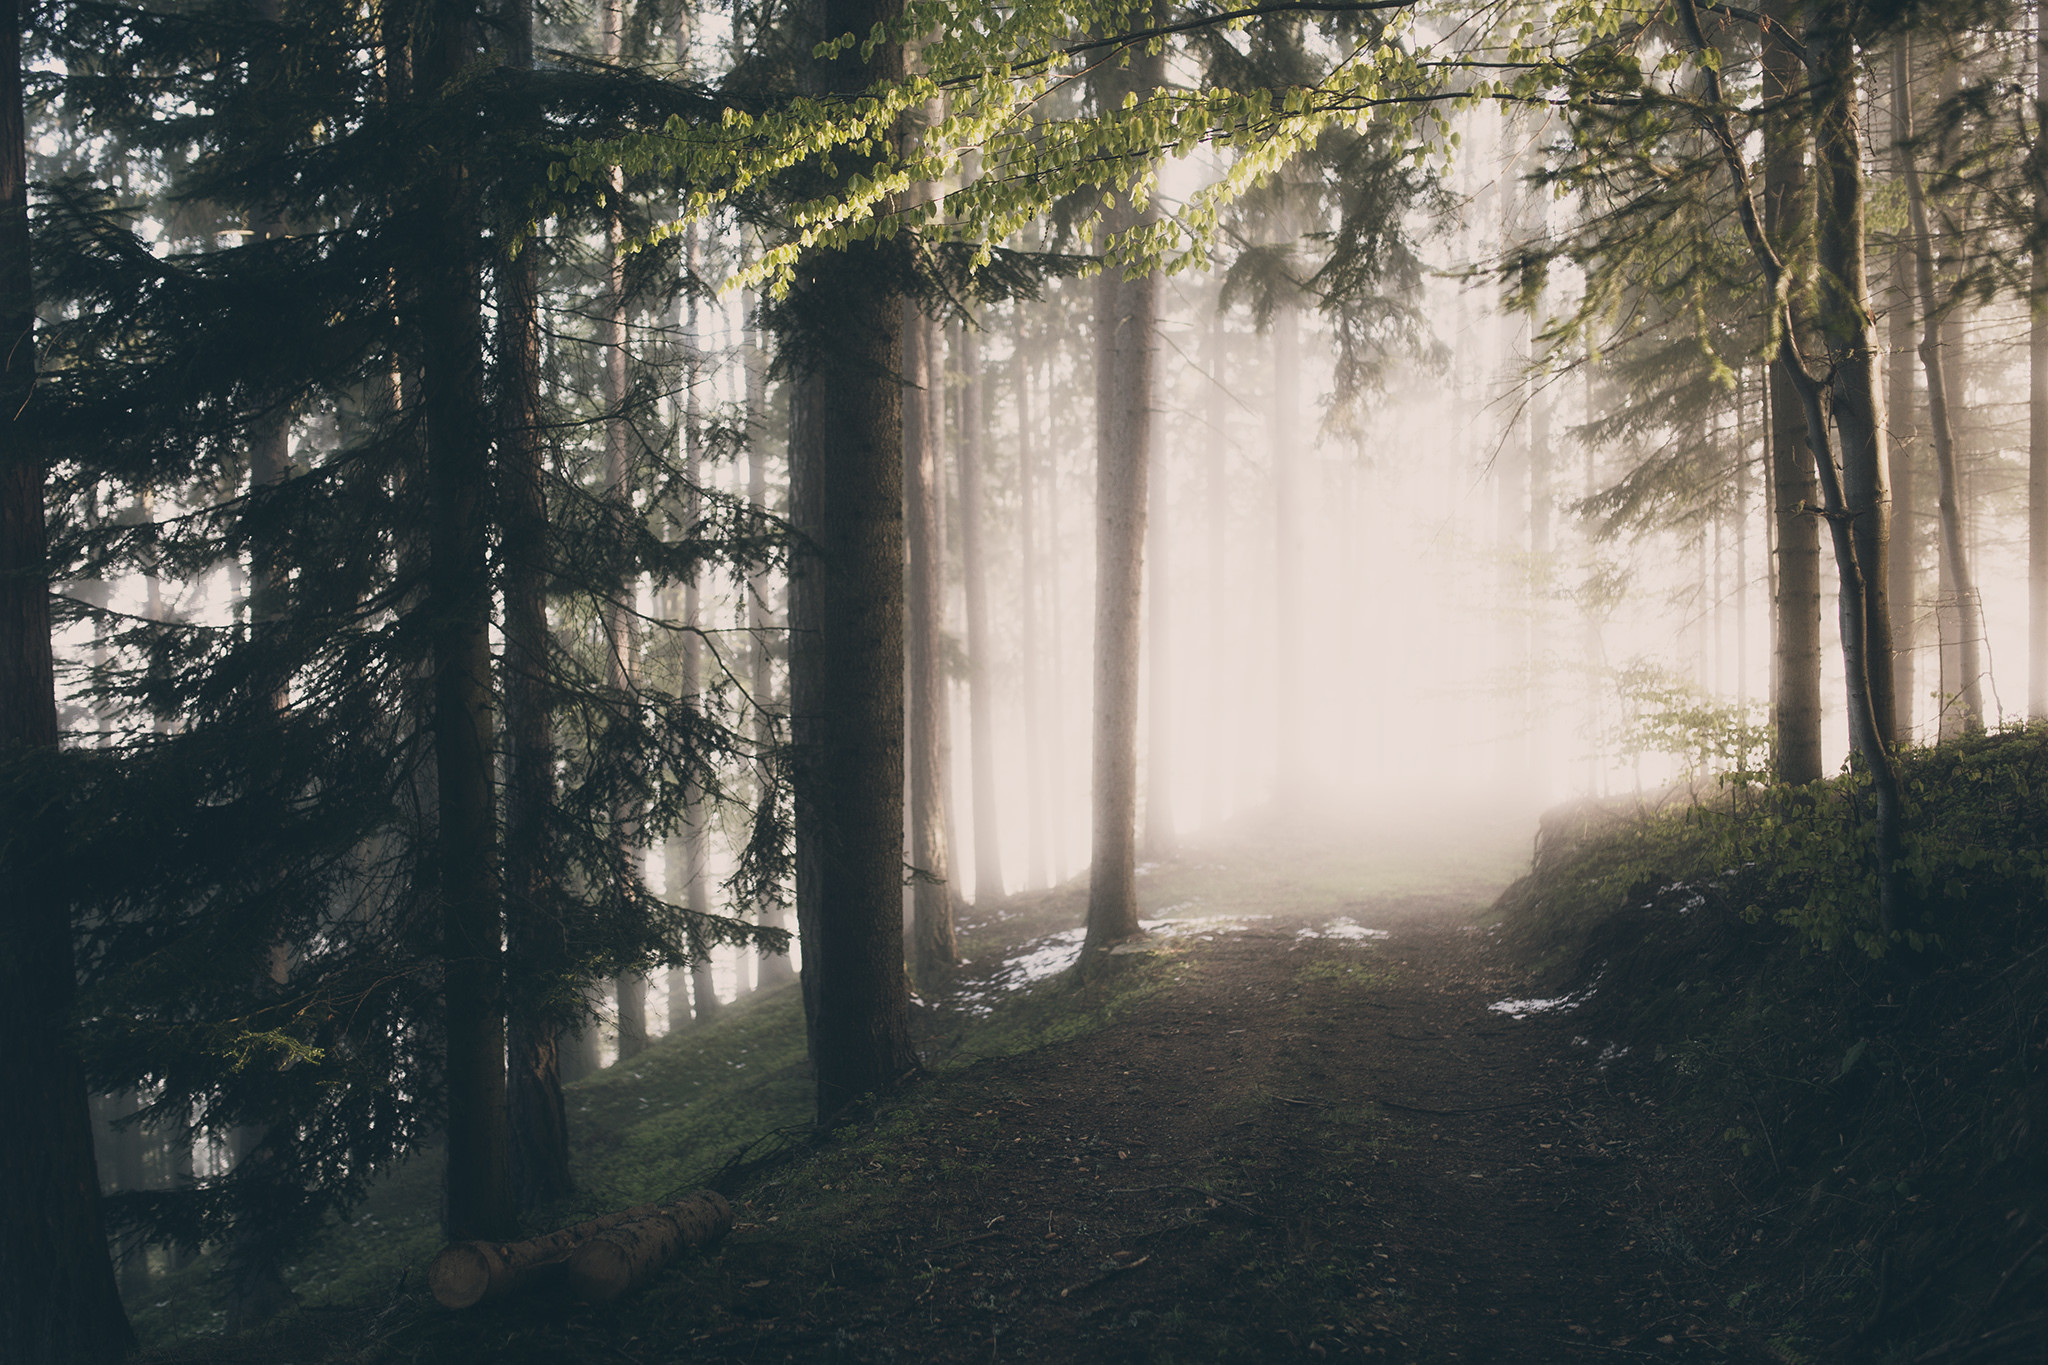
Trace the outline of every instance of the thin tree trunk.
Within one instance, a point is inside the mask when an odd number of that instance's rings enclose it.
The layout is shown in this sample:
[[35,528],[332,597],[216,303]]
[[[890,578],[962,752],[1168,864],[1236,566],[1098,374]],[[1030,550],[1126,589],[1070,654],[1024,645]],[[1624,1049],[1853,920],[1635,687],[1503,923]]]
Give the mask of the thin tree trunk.
[[[753,699],[752,734],[757,751],[764,756],[756,768],[757,800],[764,796],[773,776],[764,758],[774,737],[771,633],[772,625],[767,575],[756,573],[748,584],[747,614],[750,636],[750,688]],[[749,341],[746,350],[744,375],[748,429],[747,460],[749,505],[761,514],[768,510],[768,461],[763,428],[768,416],[767,357],[755,312],[758,303],[749,295],[746,310]],[[757,968],[757,988],[764,989],[794,981],[796,974],[792,954],[785,952],[763,956]],[[762,918],[784,929],[796,928],[787,907],[763,907]]]
[[[2032,163],[2034,238],[2031,248],[2029,358],[2028,511],[2028,577],[2029,653],[2028,716],[2034,720],[2048,719],[2048,144],[2037,138]],[[2036,5],[2035,84],[2036,129],[2042,128],[2041,115],[2048,110],[2048,12]]]
[[[1227,395],[1222,382],[1227,365],[1225,314],[1219,306],[1212,314],[1206,337],[1206,466],[1208,559],[1208,658],[1219,661],[1230,655],[1233,640],[1227,568],[1230,495],[1228,471]],[[1228,766],[1234,755],[1229,744],[1208,744],[1209,766],[1205,815],[1209,825],[1220,825],[1232,812],[1230,796],[1234,786]],[[1212,724],[1227,714],[1234,701],[1224,685],[1231,670],[1214,666],[1207,670],[1209,713]]]
[[[686,302],[684,411],[682,420],[684,501],[683,519],[689,535],[702,518],[702,409],[699,388],[702,362],[698,302],[694,292]],[[695,917],[709,914],[709,822],[699,793],[690,794],[689,815],[682,835],[684,907]],[[679,685],[694,704],[703,689],[702,592],[701,579],[694,572],[684,581]],[[694,942],[690,970],[693,1013],[696,1023],[709,1023],[721,1009],[708,949]],[[698,266],[699,237],[695,225],[686,230],[685,268],[694,279]]]
[[1922,326],[1918,349],[1928,392],[1930,433],[1936,461],[1941,550],[1950,601],[1943,603],[1953,618],[1959,668],[1957,726],[1965,733],[1981,732],[1984,722],[1981,642],[1976,628],[1978,599],[1964,541],[1955,432],[1941,329],[1941,307],[1936,293],[1932,236],[1922,180],[1912,153],[1913,117],[1910,82],[1909,39],[1902,35],[1894,41],[1894,123],[1907,191],[1911,233],[1913,276]]
[[1274,800],[1283,807],[1303,799],[1309,765],[1307,715],[1298,695],[1304,679],[1302,603],[1304,599],[1298,410],[1300,401],[1299,302],[1290,288],[1283,286],[1271,319],[1274,385],[1270,432],[1273,481],[1275,582],[1273,587],[1275,760]]
[[1171,660],[1171,561],[1166,462],[1161,458],[1149,476],[1145,609],[1147,634],[1145,667],[1147,722],[1144,848],[1146,859],[1160,862],[1173,856],[1176,846],[1172,793],[1174,742],[1172,717],[1173,675]]
[[[492,604],[487,505],[491,478],[492,432],[484,414],[480,293],[476,257],[481,236],[475,183],[458,164],[436,171],[422,203],[423,241],[412,298],[421,347],[429,535],[425,612],[432,648],[433,733],[437,798],[435,846],[443,927],[446,1124],[446,1230],[452,1239],[505,1237],[516,1222],[508,1165],[500,882],[493,789],[494,729],[491,644]],[[471,28],[460,8],[435,15],[416,56],[419,87],[438,91],[467,67],[476,53]]]
[[1020,510],[1020,580],[1022,655],[1021,677],[1024,709],[1029,865],[1033,886],[1054,885],[1046,826],[1045,770],[1047,762],[1041,701],[1041,678],[1044,666],[1040,643],[1039,533],[1037,503],[1038,459],[1024,318],[1021,305],[1015,319],[1016,332],[1012,371],[1017,403]]
[[946,680],[942,650],[944,597],[939,452],[933,440],[932,406],[941,401],[936,324],[908,301],[905,306],[903,426],[907,553],[906,646],[908,673],[908,765],[914,970],[920,982],[931,982],[957,962],[952,905],[951,853],[943,796],[945,772]]
[[1005,898],[996,792],[992,650],[983,537],[984,527],[985,379],[982,372],[979,329],[969,323],[959,330],[962,383],[960,398],[959,484],[962,563],[968,645],[970,751],[976,906],[992,906]]
[[[1784,367],[1773,364],[1768,375],[1772,494],[1777,546],[1774,615],[1776,629],[1773,769],[1778,781],[1799,786],[1819,780],[1823,772],[1820,676],[1820,618],[1819,523],[1811,513],[1818,500],[1814,470],[1815,453],[1808,451],[1800,398]],[[1763,228],[1770,241],[1791,259],[1791,244],[1808,232],[1802,124],[1787,114],[1766,126],[1763,180]],[[1796,57],[1780,42],[1765,41],[1763,100],[1777,106],[1795,98],[1805,79]],[[1790,0],[1780,0],[1770,12],[1782,21]]]
[[[1913,360],[1914,272],[1912,247],[1902,239],[1892,252],[1886,357],[1889,480],[1892,494],[1892,537],[1888,589],[1896,648],[1892,669],[1899,741],[1908,742],[1915,735],[1916,694],[1914,642],[1918,612],[1916,483],[1913,466],[1918,440],[1914,408]],[[1905,100],[1907,45],[1904,38],[1895,41],[1892,104],[1892,136],[1896,169],[1904,165],[1911,136],[1911,110]]]
[[[792,305],[831,325],[810,329],[817,342],[792,356],[790,682],[795,795],[797,907],[803,946],[802,985],[820,1121],[829,1122],[865,1095],[892,1089],[917,1065],[910,1037],[902,934],[904,671],[904,536],[901,409],[902,301],[895,264],[880,258],[901,245],[884,240],[808,257]],[[813,68],[819,86],[844,91],[903,76],[902,46],[883,42],[866,57]],[[820,0],[821,36],[868,33],[897,14],[896,0]]]
[[1746,708],[1749,698],[1749,512],[1751,496],[1749,482],[1749,443],[1746,381],[1747,365],[1737,371],[1733,481],[1735,501],[1733,533],[1735,562],[1733,577],[1735,588],[1734,617],[1735,639],[1735,696],[1738,706]]

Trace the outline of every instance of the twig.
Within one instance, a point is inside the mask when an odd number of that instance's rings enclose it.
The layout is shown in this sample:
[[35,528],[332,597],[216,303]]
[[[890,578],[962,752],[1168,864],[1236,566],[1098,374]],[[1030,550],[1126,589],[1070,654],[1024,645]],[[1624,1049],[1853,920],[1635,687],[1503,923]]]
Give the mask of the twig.
[[1119,1274],[1134,1270],[1151,1260],[1148,1254],[1126,1264],[1114,1266],[1099,1273],[1092,1278],[1060,1290],[1059,1298],[1064,1299],[1075,1293],[1083,1292],[1096,1286]]

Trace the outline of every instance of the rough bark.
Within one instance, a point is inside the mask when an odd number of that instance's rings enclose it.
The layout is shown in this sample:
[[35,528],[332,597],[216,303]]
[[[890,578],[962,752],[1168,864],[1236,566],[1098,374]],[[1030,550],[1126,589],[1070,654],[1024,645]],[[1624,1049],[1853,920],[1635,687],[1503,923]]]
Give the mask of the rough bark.
[[1863,580],[1860,590],[1861,641],[1868,660],[1871,722],[1884,746],[1896,744],[1896,708],[1892,688],[1892,641],[1887,582],[1891,511],[1887,481],[1883,401],[1867,278],[1863,172],[1858,125],[1859,97],[1850,0],[1831,0],[1816,7],[1808,45],[1815,62],[1810,91],[1818,188],[1817,229],[1818,298],[1815,314],[1819,341],[1828,358],[1827,410],[1838,441],[1842,494]]
[[[2048,144],[2037,140],[2032,166],[2034,235],[2031,251],[2031,312],[2029,338],[2028,559],[2029,677],[2027,715],[2033,719],[2048,719]],[[2035,41],[2035,81],[2036,127],[2041,128],[2040,115],[2048,109],[2048,14],[2037,7]]]
[[943,801],[945,732],[948,721],[943,646],[944,579],[938,455],[930,409],[939,399],[935,324],[912,305],[905,303],[903,454],[906,516],[906,659],[908,674],[907,725],[913,963],[919,982],[930,982],[956,963],[950,842]]
[[[772,613],[768,596],[768,576],[756,573],[749,579],[746,616],[750,634],[749,661],[752,702],[752,734],[759,753],[765,754],[774,737],[773,708]],[[763,428],[768,416],[767,357],[751,298],[747,312],[749,337],[743,366],[748,427],[747,470],[749,504],[762,513],[768,510],[768,459]],[[763,956],[757,966],[757,990],[786,984],[796,978],[793,956],[787,951]],[[794,931],[795,926],[787,907],[771,906],[762,908],[763,920]],[[764,761],[757,769],[757,800],[773,777]]]
[[[830,1122],[865,1095],[894,1088],[917,1065],[909,1030],[901,909],[903,846],[904,525],[902,487],[901,365],[902,299],[894,241],[816,253],[803,262],[791,305],[808,321],[792,352],[790,667],[798,920],[803,949],[802,986],[820,1122]],[[864,60],[853,54],[812,72],[820,88],[846,90],[903,75],[903,49],[883,42]],[[894,0],[818,0],[820,35],[866,34],[898,12]]]
[[[1776,536],[1775,650],[1772,706],[1774,730],[1773,769],[1777,781],[1803,786],[1823,776],[1820,676],[1820,565],[1814,454],[1808,449],[1800,399],[1785,369],[1773,363],[1768,376],[1772,497]],[[1788,260],[1796,256],[1792,245],[1810,230],[1806,205],[1803,123],[1787,116],[1766,126],[1763,177],[1763,231]],[[1805,80],[1797,59],[1783,44],[1766,38],[1764,49],[1764,100],[1775,105],[1794,99]],[[1781,1],[1771,12],[1782,20],[1790,5]]]
[[[445,1247],[428,1269],[428,1287],[441,1307],[457,1310],[500,1299],[517,1291],[533,1289],[558,1278],[568,1280],[580,1296],[599,1301],[609,1300],[647,1280],[676,1249],[709,1245],[731,1231],[733,1212],[724,1197],[707,1189],[671,1205],[640,1205],[521,1242],[467,1241]],[[605,1249],[592,1255],[586,1250],[602,1243]],[[665,1245],[666,1253],[650,1254]]]
[[986,907],[1000,902],[1005,894],[1001,860],[994,730],[994,675],[984,547],[985,491],[985,388],[978,329],[970,323],[959,330],[962,383],[960,394],[958,459],[962,564],[967,634],[970,750],[976,905]]
[[613,1224],[580,1241],[566,1258],[566,1277],[571,1294],[587,1302],[611,1302],[647,1284],[681,1250],[712,1245],[733,1228],[733,1209],[716,1191],[704,1190],[678,1203],[657,1209],[645,1216]]
[[1914,121],[1909,75],[1909,40],[1902,36],[1895,41],[1894,62],[1895,127],[1907,189],[1914,287],[1922,326],[1918,349],[1928,391],[1929,429],[1936,461],[1941,552],[1950,602],[1943,604],[1952,614],[1959,669],[1956,725],[1964,732],[1981,732],[1984,723],[1983,670],[1978,598],[1965,544],[1951,384],[1941,329],[1942,305],[1936,289],[1932,233],[1922,179],[1911,151]]
[[[417,251],[407,262],[414,327],[419,337],[427,467],[428,563],[424,609],[432,651],[432,728],[437,796],[435,858],[442,919],[446,1109],[446,1225],[451,1237],[501,1237],[516,1221],[509,1174],[502,984],[501,889],[493,790],[494,734],[491,645],[492,603],[487,507],[493,435],[484,410],[478,251],[480,218],[474,181],[459,164],[431,169],[420,209]],[[422,90],[439,90],[463,71],[476,54],[470,17],[461,6],[436,11],[415,51],[415,76]]]
[[1085,952],[1099,951],[1141,933],[1135,884],[1140,625],[1149,454],[1156,365],[1156,279],[1149,275],[1127,280],[1114,266],[1098,277],[1096,286],[1097,394],[1096,556],[1092,794],[1093,830]]
[[[547,682],[551,644],[546,607],[548,575],[544,451],[539,432],[540,366],[537,268],[532,250],[513,256],[501,252],[494,262],[498,314],[497,361],[503,574],[506,777],[506,944],[518,988],[508,993],[508,1135],[511,1176],[519,1207],[530,1209],[556,1200],[572,1190],[560,1050],[563,1034],[574,1019],[542,986],[551,968],[566,957],[567,945],[557,907],[559,890],[549,826],[554,800],[554,738]],[[503,13],[506,66],[524,71],[533,65],[532,0],[512,0]]]
[[[1918,443],[1914,406],[1913,358],[1914,276],[1912,245],[1902,239],[1894,249],[1891,264],[1886,367],[1889,477],[1893,509],[1888,591],[1896,647],[1893,665],[1893,689],[1898,709],[1899,738],[1903,742],[1913,737],[1916,701],[1914,640],[1918,607],[1916,482],[1913,465]],[[1895,161],[1903,163],[1911,136],[1910,108],[1905,100],[1906,41],[1895,42],[1892,102],[1892,136]]]

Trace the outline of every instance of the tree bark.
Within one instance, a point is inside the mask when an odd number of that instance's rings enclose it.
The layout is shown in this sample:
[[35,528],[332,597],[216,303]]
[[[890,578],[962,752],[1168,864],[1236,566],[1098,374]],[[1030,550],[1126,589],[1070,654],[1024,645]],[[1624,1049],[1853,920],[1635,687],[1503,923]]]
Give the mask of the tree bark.
[[[1096,287],[1097,378],[1096,578],[1092,787],[1093,835],[1085,951],[1096,952],[1140,934],[1135,879],[1140,623],[1150,441],[1156,365],[1156,279],[1150,274],[1127,280],[1114,265],[1098,276]],[[1138,221],[1126,210],[1116,215],[1121,227]]]
[[1809,48],[1816,60],[1810,89],[1819,198],[1817,242],[1819,288],[1816,318],[1820,340],[1829,358],[1828,407],[1839,445],[1842,493],[1861,571],[1861,635],[1871,671],[1868,681],[1872,724],[1884,747],[1897,743],[1896,707],[1892,687],[1892,639],[1887,584],[1891,508],[1887,483],[1884,414],[1867,280],[1863,172],[1858,130],[1858,82],[1849,0],[1830,0],[1816,7]]
[[907,567],[905,620],[908,679],[907,732],[914,969],[920,982],[931,983],[957,962],[953,914],[951,851],[944,799],[947,712],[943,641],[944,587],[939,455],[931,407],[940,402],[941,370],[936,363],[936,325],[912,304],[905,302],[903,429]]
[[1902,35],[1894,41],[1894,123],[1907,190],[1912,248],[1913,276],[1922,326],[1918,349],[1929,397],[1929,426],[1936,460],[1941,551],[1951,602],[1943,604],[1952,614],[1959,667],[1956,723],[1963,733],[1981,732],[1984,724],[1981,642],[1977,628],[1978,598],[1965,544],[1952,398],[1941,329],[1942,308],[1936,292],[1932,236],[1923,183],[1911,150],[1913,115],[1910,82],[1909,39]]
[[1284,286],[1274,308],[1271,323],[1274,385],[1270,432],[1273,479],[1274,584],[1272,598],[1274,629],[1275,804],[1285,806],[1303,799],[1309,768],[1306,708],[1299,703],[1304,675],[1302,609],[1303,593],[1299,431],[1296,420],[1300,401],[1299,300]]
[[[1784,368],[1773,363],[1768,374],[1772,490],[1776,534],[1775,661],[1773,770],[1778,781],[1799,786],[1819,780],[1823,774],[1820,677],[1820,611],[1819,524],[1813,513],[1818,500],[1814,470],[1815,455],[1808,448],[1800,396]],[[1797,258],[1792,245],[1810,230],[1806,207],[1804,123],[1787,113],[1766,126],[1763,178],[1763,228],[1769,239],[1788,260]],[[1764,46],[1764,101],[1776,107],[1794,99],[1806,80],[1797,58],[1781,43],[1767,36]],[[1791,8],[1790,0],[1779,0],[1770,11],[1782,23]]]
[[[1210,660],[1228,658],[1233,645],[1229,599],[1228,559],[1230,494],[1227,394],[1222,382],[1227,362],[1225,316],[1220,306],[1212,313],[1205,339],[1205,363],[1209,380],[1205,386],[1206,436],[1205,444],[1208,560],[1207,571],[1207,647]],[[1208,744],[1207,793],[1203,817],[1210,826],[1219,826],[1232,814],[1231,744]],[[1224,683],[1231,670],[1215,667],[1207,670],[1207,699],[1212,722],[1228,714],[1234,700]]]
[[[492,432],[484,413],[478,252],[480,217],[473,180],[459,164],[433,169],[424,193],[411,299],[421,347],[429,535],[425,610],[432,650],[433,737],[437,794],[436,857],[443,929],[446,1122],[446,1224],[451,1237],[501,1237],[515,1222],[508,1153],[501,933],[501,890],[493,787],[494,731],[491,646],[492,600],[486,496],[490,487]],[[415,57],[418,88],[434,93],[456,78],[476,55],[469,13],[453,5],[430,19]]]
[[[774,737],[773,708],[772,613],[768,598],[768,576],[759,572],[749,579],[746,613],[750,632],[749,664],[753,711],[751,724],[756,751],[763,756],[756,769],[757,801],[765,794],[767,784],[775,780],[764,757]],[[750,297],[746,308],[748,336],[744,365],[744,377],[748,431],[747,455],[748,501],[758,514],[768,512],[768,465],[764,426],[768,417],[767,354],[755,315],[756,302]],[[796,975],[792,955],[786,951],[761,957],[757,969],[757,989],[793,982]],[[785,929],[796,929],[787,907],[771,906],[762,908],[763,919]]]
[[[901,912],[903,852],[904,525],[902,471],[902,302],[896,241],[816,253],[801,264],[793,303],[810,321],[792,354],[790,683],[795,795],[797,908],[803,947],[802,984],[820,1122],[830,1122],[865,1095],[893,1089],[917,1064],[909,1033]],[[849,92],[904,74],[903,48],[892,42],[813,70],[818,85]],[[896,0],[817,0],[821,37],[869,31],[897,15]]]
[[1172,858],[1177,845],[1172,797],[1174,744],[1172,707],[1174,681],[1171,660],[1171,558],[1166,463],[1162,458],[1148,476],[1147,555],[1145,599],[1147,660],[1145,668],[1147,727],[1143,854],[1151,862]]
[[[1893,689],[1898,711],[1898,735],[1903,743],[1915,734],[1916,685],[1914,640],[1918,607],[1916,482],[1912,465],[1918,442],[1914,408],[1913,343],[1914,252],[1903,239],[1892,253],[1886,365],[1889,475],[1893,508],[1888,590],[1894,633]],[[1911,135],[1911,114],[1907,98],[1907,42],[1903,37],[1895,40],[1892,103],[1892,133],[1895,162],[1903,168]]]
[[[2028,562],[2029,664],[2028,717],[2048,720],[2048,145],[2037,138],[2030,170],[2033,187],[2033,240],[2031,248],[2031,299],[2029,341]],[[2048,111],[2048,15],[2037,6],[2035,40],[2035,83],[2036,129],[2042,127],[2041,116]]]
[[[604,1302],[644,1282],[680,1247],[708,1245],[730,1232],[734,1218],[728,1202],[715,1191],[705,1190],[669,1205],[640,1205],[521,1242],[464,1241],[444,1248],[430,1265],[427,1285],[443,1308],[459,1310],[531,1289],[559,1275],[584,1297]],[[606,1244],[595,1255],[586,1252],[596,1244]]]
[[1017,405],[1020,508],[1020,579],[1023,693],[1028,817],[1029,863],[1033,885],[1050,886],[1056,883],[1047,835],[1045,777],[1049,756],[1045,750],[1041,687],[1045,661],[1041,653],[1039,560],[1038,459],[1029,357],[1021,306],[1017,315],[1013,371]]
[[985,377],[982,372],[979,329],[970,323],[959,329],[962,386],[960,391],[958,463],[962,562],[968,647],[970,751],[975,867],[975,903],[982,908],[997,904],[1005,897],[996,796],[992,639],[988,611],[984,534]]
[[[515,985],[508,993],[508,1134],[511,1177],[519,1207],[530,1210],[571,1192],[560,1048],[563,1032],[574,1025],[574,1016],[543,984],[567,956],[550,824],[555,799],[554,738],[548,688],[551,646],[546,597],[549,574],[544,450],[540,437],[540,350],[537,265],[531,248],[515,256],[501,251],[494,264],[498,311],[497,347],[503,575],[506,763],[506,946]],[[533,0],[512,0],[503,13],[506,66],[530,71],[533,60]]]

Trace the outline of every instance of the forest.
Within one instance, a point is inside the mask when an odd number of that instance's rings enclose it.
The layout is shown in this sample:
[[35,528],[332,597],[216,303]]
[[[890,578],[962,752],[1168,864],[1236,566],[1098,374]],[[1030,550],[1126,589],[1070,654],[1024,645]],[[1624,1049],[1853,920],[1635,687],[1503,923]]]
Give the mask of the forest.
[[1131,1360],[2048,1362],[2048,145],[2048,15],[2020,0],[9,0],[0,88],[0,1031],[0,1363]]

